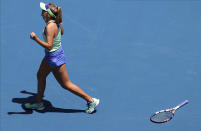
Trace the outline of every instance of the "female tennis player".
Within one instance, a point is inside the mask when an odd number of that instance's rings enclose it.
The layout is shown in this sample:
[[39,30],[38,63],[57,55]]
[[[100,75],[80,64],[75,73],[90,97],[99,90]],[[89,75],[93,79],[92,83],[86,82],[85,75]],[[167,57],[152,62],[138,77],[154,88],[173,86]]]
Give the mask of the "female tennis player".
[[43,37],[44,41],[39,39],[35,33],[33,31],[30,35],[30,38],[37,42],[40,45],[45,48],[45,56],[42,61],[39,69],[37,74],[38,86],[37,94],[36,103],[27,103],[25,104],[25,108],[30,109],[42,110],[46,108],[45,107],[42,98],[43,97],[46,86],[46,78],[51,71],[58,82],[59,82],[62,87],[79,96],[85,100],[87,101],[88,108],[86,109],[86,113],[93,113],[98,105],[99,103],[99,99],[93,98],[85,93],[83,90],[76,85],[72,83],[69,79],[67,72],[66,65],[65,67],[66,59],[64,54],[64,50],[62,49],[61,40],[61,35],[63,35],[64,31],[63,27],[62,26],[62,13],[61,8],[53,4],[46,4],[42,2],[40,3],[40,7],[42,10],[42,14],[41,14],[43,18],[46,23],[46,26],[43,32]]

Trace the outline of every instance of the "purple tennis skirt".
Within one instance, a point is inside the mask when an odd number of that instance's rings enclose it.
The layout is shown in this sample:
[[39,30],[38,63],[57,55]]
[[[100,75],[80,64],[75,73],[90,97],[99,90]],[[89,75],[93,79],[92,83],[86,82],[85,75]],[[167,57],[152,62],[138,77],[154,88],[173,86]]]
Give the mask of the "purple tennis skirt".
[[51,52],[49,52],[45,51],[45,59],[49,66],[53,67],[57,67],[62,65],[66,63],[66,59],[64,53],[64,51],[61,46],[58,50]]

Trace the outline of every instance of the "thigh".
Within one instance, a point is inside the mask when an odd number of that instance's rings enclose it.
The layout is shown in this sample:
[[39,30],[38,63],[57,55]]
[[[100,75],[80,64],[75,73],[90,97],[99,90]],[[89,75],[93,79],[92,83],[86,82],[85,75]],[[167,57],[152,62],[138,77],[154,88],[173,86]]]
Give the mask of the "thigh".
[[52,70],[52,69],[47,63],[45,59],[43,59],[38,70],[37,75],[37,76],[41,76],[46,77]]
[[69,82],[70,81],[67,73],[66,65],[64,64],[60,66],[53,69],[52,72],[55,77],[57,80],[61,85],[62,86],[64,86],[66,82]]

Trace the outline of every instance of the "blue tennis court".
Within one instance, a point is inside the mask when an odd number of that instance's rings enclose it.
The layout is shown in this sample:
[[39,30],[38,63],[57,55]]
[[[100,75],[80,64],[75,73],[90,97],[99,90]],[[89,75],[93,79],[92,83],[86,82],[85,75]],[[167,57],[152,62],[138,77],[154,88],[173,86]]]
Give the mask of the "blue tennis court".
[[[35,42],[29,38],[30,33],[35,32],[41,39],[43,29],[45,24],[41,16],[41,10],[39,6],[40,0],[29,1],[23,0],[14,1],[12,0],[1,0],[1,14],[0,23],[1,27],[0,42],[0,70],[1,74],[0,89],[0,131],[12,131],[16,130],[25,131],[62,131],[66,130],[73,131],[79,131],[83,130],[88,131],[129,131],[133,130],[138,131],[176,131],[180,130],[185,131],[201,129],[201,115],[200,111],[201,105],[201,36],[201,0],[86,0],[44,0],[45,3],[53,3],[62,7],[63,17],[63,25],[65,32],[62,38],[62,43],[67,59],[67,64],[68,74],[72,82],[78,85],[87,93],[93,96],[100,98],[100,103],[95,114],[88,114],[84,113],[87,103],[80,98],[60,87],[52,74],[47,77],[47,86],[44,99],[47,109],[43,111],[27,110],[23,107],[23,103],[34,100],[37,92],[37,80],[36,75],[41,61],[44,56],[44,49]],[[156,111],[176,106],[185,99],[189,99],[189,104],[175,112],[175,117],[170,121],[163,124],[157,124],[150,122],[149,117]]]

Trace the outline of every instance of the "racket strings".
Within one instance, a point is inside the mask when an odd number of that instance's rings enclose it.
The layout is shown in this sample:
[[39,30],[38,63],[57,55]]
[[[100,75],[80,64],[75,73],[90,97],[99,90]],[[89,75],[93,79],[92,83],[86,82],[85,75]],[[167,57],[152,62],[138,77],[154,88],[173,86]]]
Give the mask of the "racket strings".
[[155,114],[151,117],[151,121],[159,123],[167,121],[171,119],[172,119],[173,115],[173,113],[165,111],[164,112],[160,112],[156,114]]

